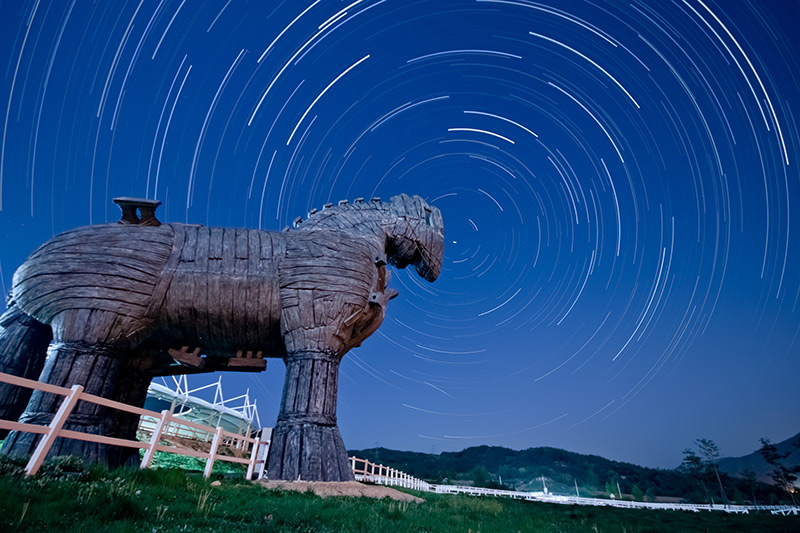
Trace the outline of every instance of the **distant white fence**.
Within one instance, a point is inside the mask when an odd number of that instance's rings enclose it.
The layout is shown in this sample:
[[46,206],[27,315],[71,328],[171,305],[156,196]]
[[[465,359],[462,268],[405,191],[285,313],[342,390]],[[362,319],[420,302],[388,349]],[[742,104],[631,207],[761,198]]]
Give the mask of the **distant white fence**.
[[[59,395],[65,397],[48,427],[0,419],[0,429],[34,433],[43,435],[25,468],[26,475],[33,475],[37,473],[56,439],[65,438],[146,450],[140,465],[142,469],[149,467],[157,450],[206,460],[204,476],[210,476],[215,460],[249,465],[246,478],[250,480],[255,472],[263,471],[269,440],[244,436],[226,431],[219,427],[206,426],[174,417],[167,409],[159,413],[113,401],[83,392],[83,386],[76,385],[69,389],[11,375],[0,372],[0,382]],[[150,435],[149,441],[129,440],[62,429],[79,401],[84,401],[145,417],[146,422],[139,428]],[[175,441],[176,437],[186,438],[191,434],[196,442],[201,434],[200,441],[211,444],[197,449]],[[172,444],[162,443],[171,438]]]
[[577,505],[604,506],[639,509],[678,510],[697,512],[704,511],[723,511],[729,513],[741,513],[746,514],[752,511],[767,511],[777,515],[800,515],[800,506],[763,506],[721,505],[646,502],[553,495],[542,492],[532,492],[516,491],[467,486],[430,484],[396,469],[354,457],[350,457],[350,462],[357,480],[370,482],[378,484],[404,487],[441,494],[464,494],[478,496],[506,497],[520,500]]
[[424,481],[393,468],[378,464],[373,463],[365,459],[361,459],[354,457],[350,457],[349,460],[356,479],[357,480],[371,482],[375,484],[397,486],[432,492],[431,485]]

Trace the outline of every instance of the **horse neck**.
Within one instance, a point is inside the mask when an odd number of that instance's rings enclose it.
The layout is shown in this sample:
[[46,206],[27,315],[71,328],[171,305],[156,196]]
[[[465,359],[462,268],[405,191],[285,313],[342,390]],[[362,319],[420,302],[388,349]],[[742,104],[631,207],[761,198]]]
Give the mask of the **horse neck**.
[[377,238],[385,242],[389,232],[394,229],[395,223],[389,215],[389,209],[387,205],[380,202],[369,202],[335,206],[310,214],[308,220],[295,221],[295,228],[302,231],[321,230],[341,230],[357,232],[366,236]]

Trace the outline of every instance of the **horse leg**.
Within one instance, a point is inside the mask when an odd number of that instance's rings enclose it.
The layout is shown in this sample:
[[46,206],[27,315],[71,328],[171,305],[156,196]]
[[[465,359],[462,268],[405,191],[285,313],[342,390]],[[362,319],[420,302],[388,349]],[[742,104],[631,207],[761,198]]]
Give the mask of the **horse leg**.
[[[124,361],[124,366],[120,372],[121,377],[111,395],[112,400],[136,407],[144,407],[149,385],[154,375],[154,368],[158,359],[163,354],[161,349],[135,349]],[[119,438],[127,440],[136,440],[136,435],[139,425],[140,415],[114,409],[107,409],[103,428],[106,436]],[[115,446],[108,446],[107,453],[109,466],[136,466],[140,460],[138,448]]]
[[[124,361],[127,346],[117,340],[124,334],[126,318],[112,312],[95,310],[71,310],[60,313],[51,322],[54,337],[48,349],[47,356],[39,381],[62,387],[70,387],[77,384],[84,386],[84,392],[108,399],[116,387]],[[94,434],[103,434],[106,408],[93,403],[80,401],[67,420],[64,429]],[[46,425],[50,423],[63,398],[59,395],[34,390],[25,412],[20,417],[20,422]],[[76,455],[90,462],[107,462],[107,445],[71,439],[56,439],[48,456],[67,455]],[[3,446],[3,453],[23,456],[32,453],[39,439],[38,435],[15,431],[10,433]]]
[[[0,372],[30,379],[38,379],[44,364],[47,347],[52,338],[51,328],[26,314],[11,300],[7,309],[0,318]],[[30,398],[31,389],[7,384],[0,384],[0,419],[9,420],[16,420],[23,411]],[[8,435],[8,430],[0,430],[0,439]]]
[[268,474],[270,479],[325,481],[348,481],[354,479],[347,457],[346,450],[337,425],[336,412],[338,373],[341,357],[332,352],[306,350],[291,353],[285,358],[286,374],[280,411],[276,425],[273,431],[268,460]]

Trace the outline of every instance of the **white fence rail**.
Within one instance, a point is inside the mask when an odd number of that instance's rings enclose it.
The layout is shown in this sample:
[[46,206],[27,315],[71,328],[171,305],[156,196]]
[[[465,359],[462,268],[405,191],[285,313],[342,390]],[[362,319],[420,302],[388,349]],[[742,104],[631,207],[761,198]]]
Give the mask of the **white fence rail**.
[[[156,451],[161,451],[206,459],[204,477],[210,476],[215,461],[224,461],[248,465],[247,480],[251,478],[256,471],[263,471],[266,455],[263,449],[269,447],[269,440],[247,437],[226,431],[219,427],[206,426],[172,416],[167,409],[159,413],[117,402],[83,392],[83,386],[76,385],[69,389],[14,376],[0,372],[0,382],[59,395],[65,397],[48,427],[8,420],[0,420],[0,429],[35,433],[43,435],[25,468],[27,476],[36,474],[55,441],[59,437],[125,447],[144,449],[145,453],[140,465],[142,469],[149,467]],[[79,400],[151,418],[152,425],[144,424],[140,429],[148,432],[150,436],[148,441],[122,439],[62,429]],[[197,435],[205,435],[211,442],[209,449],[195,449],[180,443],[164,444],[164,439],[185,435],[190,428]]]
[[537,492],[516,491],[467,486],[430,484],[396,469],[354,457],[350,457],[350,462],[357,480],[370,482],[382,485],[398,486],[442,494],[462,494],[480,496],[505,497],[522,500],[575,505],[608,506],[622,508],[670,510],[679,510],[695,512],[706,511],[723,511],[729,513],[748,513],[752,511],[767,511],[779,515],[800,515],[800,506],[766,506],[718,505],[679,503],[640,502],[634,501],[566,496],[562,496]]
[[385,485],[397,486],[425,491],[432,492],[431,485],[428,483],[396,469],[382,465],[373,463],[365,459],[361,459],[354,457],[350,457],[349,460],[356,479],[357,480],[371,482],[376,484]]

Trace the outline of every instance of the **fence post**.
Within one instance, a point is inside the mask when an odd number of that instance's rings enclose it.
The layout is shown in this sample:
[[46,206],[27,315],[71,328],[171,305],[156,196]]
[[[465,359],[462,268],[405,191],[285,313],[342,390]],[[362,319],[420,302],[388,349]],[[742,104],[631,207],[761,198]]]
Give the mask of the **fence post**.
[[254,444],[251,451],[251,456],[246,475],[246,480],[250,481],[254,472],[261,441],[260,442],[260,437],[256,437]]
[[162,410],[160,419],[159,419],[154,429],[150,442],[150,447],[145,452],[141,463],[140,468],[148,468],[150,465],[154,456],[158,443],[159,442],[164,429],[168,424],[171,418],[171,414],[169,410]]
[[28,476],[36,474],[41,466],[47,454],[51,448],[60,431],[80,398],[80,396],[84,389],[82,385],[73,385],[69,394],[65,397],[50,424],[48,433],[44,434],[36,448],[27,465],[25,471]]
[[206,463],[204,473],[204,477],[207,478],[209,477],[212,471],[215,458],[220,441],[223,430],[221,426],[218,426],[213,438],[209,457]]

